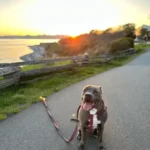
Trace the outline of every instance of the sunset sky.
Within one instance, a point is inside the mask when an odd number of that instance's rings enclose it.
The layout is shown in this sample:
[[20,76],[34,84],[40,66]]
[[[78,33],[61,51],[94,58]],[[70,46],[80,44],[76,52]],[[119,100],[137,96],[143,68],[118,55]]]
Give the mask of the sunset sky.
[[150,13],[150,0],[0,0],[0,35],[24,35],[31,34],[29,35],[40,34],[63,34],[76,35],[82,33],[88,32],[93,29],[105,29],[109,27],[127,23],[132,22],[136,23],[138,25],[146,24],[150,25],[150,19],[147,18]]

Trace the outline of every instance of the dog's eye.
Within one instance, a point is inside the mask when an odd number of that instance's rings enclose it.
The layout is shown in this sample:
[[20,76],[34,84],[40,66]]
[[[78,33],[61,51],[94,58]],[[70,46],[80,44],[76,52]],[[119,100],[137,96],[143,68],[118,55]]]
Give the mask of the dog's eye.
[[97,90],[92,91],[95,93],[97,93]]

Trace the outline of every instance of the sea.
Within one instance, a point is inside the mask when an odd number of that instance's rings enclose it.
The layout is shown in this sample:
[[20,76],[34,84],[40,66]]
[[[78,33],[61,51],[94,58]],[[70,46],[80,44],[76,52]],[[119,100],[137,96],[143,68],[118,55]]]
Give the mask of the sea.
[[56,42],[60,39],[0,39],[0,63],[6,63],[19,62],[23,61],[19,58],[22,56],[27,54],[32,53],[32,49],[29,48],[29,46],[38,45],[41,43],[49,43]]

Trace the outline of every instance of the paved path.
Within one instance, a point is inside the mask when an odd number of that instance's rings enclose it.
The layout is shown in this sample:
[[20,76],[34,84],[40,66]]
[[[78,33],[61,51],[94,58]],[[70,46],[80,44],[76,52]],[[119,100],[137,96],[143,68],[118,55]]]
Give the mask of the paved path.
[[[143,54],[127,65],[122,67],[116,68],[73,85],[49,97],[49,101],[48,102],[52,112],[65,135],[70,136],[76,123],[70,122],[71,115],[76,112],[76,108],[77,108],[80,102],[80,92],[83,86],[87,84],[95,84],[102,85],[103,89],[103,97],[108,107],[109,117],[106,126],[104,134],[104,143],[107,150],[150,150],[150,52],[146,52],[148,53]],[[48,117],[42,103],[38,103],[16,115],[15,115],[4,121],[0,121],[0,150],[76,150],[77,145],[78,141],[75,139],[71,144],[67,144],[60,138]],[[86,150],[92,150],[97,149],[97,141],[90,138],[87,142],[87,146]]]

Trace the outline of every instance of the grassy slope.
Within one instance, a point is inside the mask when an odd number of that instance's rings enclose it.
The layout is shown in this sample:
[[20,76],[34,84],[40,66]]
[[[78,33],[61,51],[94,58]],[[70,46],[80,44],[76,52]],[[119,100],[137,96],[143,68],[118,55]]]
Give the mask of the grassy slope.
[[4,77],[0,76],[0,80],[3,80],[3,78]]
[[56,63],[42,64],[33,65],[29,65],[22,67],[21,71],[22,70],[23,71],[27,71],[35,69],[38,69],[46,67],[51,67],[65,65],[69,64],[72,62],[69,60],[64,60],[66,61],[54,62]]
[[28,84],[20,85],[15,87],[11,87],[4,89],[0,92],[0,120],[6,119],[10,114],[14,114],[20,112],[21,110],[26,108],[30,106],[31,104],[39,101],[39,96],[45,96],[45,97],[70,85],[77,82],[94,75],[100,73],[118,66],[124,65],[130,61],[135,57],[140,54],[144,52],[143,48],[150,46],[150,45],[144,46],[146,45],[136,45],[137,53],[134,55],[120,59],[112,60],[114,61],[110,64],[98,65],[93,65],[82,67],[77,68],[73,71],[69,71],[62,74],[58,73],[54,74],[52,78],[51,76],[49,79],[37,81],[38,82]]

